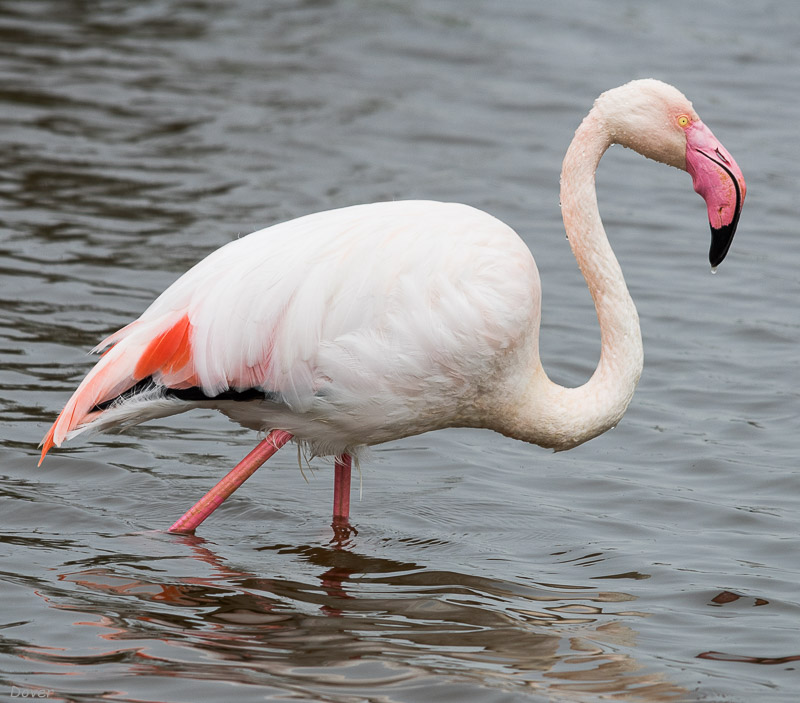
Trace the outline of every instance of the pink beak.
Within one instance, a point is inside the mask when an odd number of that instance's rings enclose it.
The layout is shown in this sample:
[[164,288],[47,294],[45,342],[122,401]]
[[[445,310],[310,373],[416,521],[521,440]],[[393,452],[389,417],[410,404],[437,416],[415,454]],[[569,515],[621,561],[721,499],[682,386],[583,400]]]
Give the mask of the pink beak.
[[709,258],[712,268],[720,264],[724,259],[729,249],[735,233],[746,192],[746,185],[741,171],[732,156],[701,121],[696,120],[686,128],[686,160],[687,170],[692,177],[694,189],[706,200],[712,236]]

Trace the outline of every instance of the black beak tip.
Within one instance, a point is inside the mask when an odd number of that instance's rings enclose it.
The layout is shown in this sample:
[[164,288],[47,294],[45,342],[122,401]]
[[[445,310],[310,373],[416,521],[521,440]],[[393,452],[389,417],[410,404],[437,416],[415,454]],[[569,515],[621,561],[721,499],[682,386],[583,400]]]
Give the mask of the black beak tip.
[[724,260],[730,248],[736,229],[736,223],[735,221],[730,224],[719,228],[711,227],[712,238],[709,253],[709,260],[712,267],[715,268]]

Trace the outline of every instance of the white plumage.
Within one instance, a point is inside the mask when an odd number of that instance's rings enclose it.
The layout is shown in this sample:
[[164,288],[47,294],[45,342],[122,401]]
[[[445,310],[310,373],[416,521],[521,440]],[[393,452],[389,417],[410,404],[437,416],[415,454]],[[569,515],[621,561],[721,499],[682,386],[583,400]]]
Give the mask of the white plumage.
[[[135,363],[148,343],[187,315],[191,328],[191,363],[174,371],[152,373],[154,385],[132,397],[123,397],[106,410],[68,435],[137,422],[199,406],[214,407],[244,425],[258,430],[281,427],[307,443],[314,454],[340,454],[358,447],[456,424],[469,425],[480,422],[479,397],[508,361],[505,356],[527,344],[535,351],[539,318],[539,278],[530,251],[509,227],[486,213],[464,205],[422,201],[404,201],[355,206],[306,216],[261,230],[227,244],[196,265],[162,293],[135,323],[108,338],[96,350],[114,344],[93,373],[126,358]],[[164,388],[186,386],[191,377],[207,396],[251,389],[266,391],[269,401],[184,401],[165,397]],[[115,386],[94,400],[95,404],[113,398],[126,389]],[[133,385],[138,379],[127,373],[121,385]]]
[[561,184],[562,211],[569,242],[594,300],[601,331],[601,358],[589,382],[571,390],[550,382],[539,362],[540,283],[532,256],[517,234],[496,218],[466,205],[413,201],[361,205],[311,215],[270,227],[227,244],[180,277],[134,322],[100,343],[107,351],[77,389],[43,441],[43,452],[82,431],[104,429],[201,406],[214,407],[253,430],[285,430],[316,454],[348,457],[360,447],[450,426],[485,427],[542,446],[568,450],[617,424],[631,399],[642,368],[642,346],[637,313],[600,220],[593,177],[602,155],[612,143],[620,143],[659,161],[691,171],[696,190],[706,199],[712,226],[712,266],[724,259],[734,233],[745,194],[744,180],[734,160],[700,120],[688,100],[672,86],[644,79],[604,93],[577,131],[564,160]]

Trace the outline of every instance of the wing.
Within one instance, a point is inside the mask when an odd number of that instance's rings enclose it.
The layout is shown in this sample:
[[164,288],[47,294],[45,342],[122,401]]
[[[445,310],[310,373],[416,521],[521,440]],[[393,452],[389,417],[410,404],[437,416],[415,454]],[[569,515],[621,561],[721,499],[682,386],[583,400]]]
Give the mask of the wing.
[[415,379],[430,378],[434,370],[457,381],[471,362],[476,368],[508,345],[530,325],[531,292],[538,323],[538,278],[528,249],[508,227],[485,213],[463,205],[409,201],[349,207],[306,216],[261,230],[223,246],[180,277],[137,320],[105,339],[94,351],[106,351],[75,392],[43,441],[43,455],[72,431],[96,420],[103,407],[144,379],[171,389],[197,388],[210,398],[230,390],[262,389],[297,414],[309,410],[321,391],[350,395],[353,404],[370,383],[391,384],[400,393]]

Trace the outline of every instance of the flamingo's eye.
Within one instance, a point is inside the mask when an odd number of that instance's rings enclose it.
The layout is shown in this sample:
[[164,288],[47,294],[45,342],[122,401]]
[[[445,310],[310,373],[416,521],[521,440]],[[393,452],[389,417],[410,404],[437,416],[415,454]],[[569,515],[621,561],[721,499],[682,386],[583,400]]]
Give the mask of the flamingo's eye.
[[680,115],[677,119],[678,124],[682,127],[686,127],[688,126],[690,122],[690,118],[686,115]]

